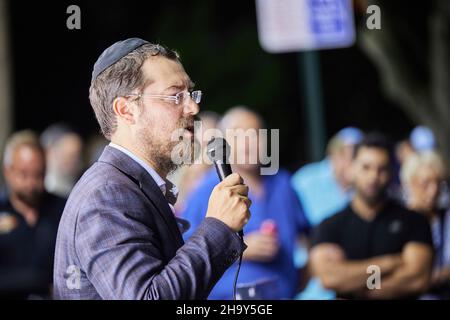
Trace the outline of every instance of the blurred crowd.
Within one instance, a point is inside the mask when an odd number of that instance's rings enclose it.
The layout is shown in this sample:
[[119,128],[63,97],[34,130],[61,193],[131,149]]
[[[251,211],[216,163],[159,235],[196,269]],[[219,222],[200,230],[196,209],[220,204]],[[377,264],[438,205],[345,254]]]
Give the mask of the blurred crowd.
[[[242,299],[450,299],[450,223],[447,163],[438,152],[433,131],[418,125],[405,140],[393,142],[380,133],[366,132],[354,127],[343,128],[329,140],[324,160],[299,167],[293,174],[282,168],[274,175],[261,175],[259,162],[233,164],[233,170],[242,176],[250,191],[252,218],[244,229],[246,247],[237,285],[238,297]],[[14,133],[7,141],[2,160],[4,185],[0,199],[0,298],[50,299],[55,241],[59,220],[71,190],[86,168],[98,158],[107,142],[98,135],[87,140],[69,126],[59,123],[50,126],[39,135],[29,130]],[[183,235],[187,240],[205,216],[210,192],[219,181],[214,168],[202,163],[181,168],[168,178],[180,189],[175,209],[177,215],[189,221],[191,229]],[[221,116],[213,112],[204,112],[199,115],[204,129],[216,128],[224,132],[228,129],[241,129],[243,135],[247,129],[262,129],[266,127],[261,116],[247,107],[239,106],[231,109]],[[237,265],[233,265],[224,275],[211,292],[209,299],[231,299],[233,283]],[[232,138],[230,142],[232,156],[238,153],[258,157],[260,148],[265,148],[265,140],[238,146]],[[208,136],[197,140],[208,142]]]

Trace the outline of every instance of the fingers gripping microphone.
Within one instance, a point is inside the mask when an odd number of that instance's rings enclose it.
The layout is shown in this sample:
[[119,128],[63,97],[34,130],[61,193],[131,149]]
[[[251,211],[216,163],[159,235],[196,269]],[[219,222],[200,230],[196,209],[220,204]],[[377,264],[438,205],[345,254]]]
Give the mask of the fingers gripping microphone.
[[[229,175],[232,174],[231,165],[230,167],[229,161],[230,151],[230,147],[226,140],[222,138],[218,137],[214,137],[207,143],[207,154],[210,159],[214,164],[216,168],[217,173],[221,182],[223,180]],[[239,231],[239,235],[242,239],[243,235],[243,230]]]

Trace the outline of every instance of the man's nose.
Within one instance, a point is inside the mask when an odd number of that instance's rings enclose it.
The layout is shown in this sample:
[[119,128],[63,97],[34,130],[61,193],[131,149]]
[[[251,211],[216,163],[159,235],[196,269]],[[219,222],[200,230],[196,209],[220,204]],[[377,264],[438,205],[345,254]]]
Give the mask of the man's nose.
[[428,187],[427,189],[428,193],[429,194],[434,196],[434,195],[439,193],[439,187],[438,183],[431,183]]
[[367,176],[367,181],[372,184],[377,182],[379,179],[379,174],[375,171],[371,171],[367,173],[366,178]]
[[184,109],[184,113],[187,114],[194,115],[198,114],[200,109],[198,104],[194,102],[190,97],[188,101],[189,102],[185,105]]
[[40,186],[44,184],[44,179],[42,176],[32,175],[28,175],[24,180],[24,184],[29,185],[27,186],[33,187]]

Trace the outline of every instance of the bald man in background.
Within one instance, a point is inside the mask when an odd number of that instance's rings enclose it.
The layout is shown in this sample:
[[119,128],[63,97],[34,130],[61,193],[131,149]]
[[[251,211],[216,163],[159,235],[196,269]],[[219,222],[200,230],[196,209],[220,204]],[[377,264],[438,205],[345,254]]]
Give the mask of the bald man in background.
[[43,298],[49,298],[51,289],[54,251],[58,223],[65,204],[65,200],[46,192],[44,185],[45,169],[45,156],[44,151],[39,142],[37,135],[30,131],[16,132],[7,142],[3,159],[3,171],[8,189],[7,197],[0,199],[0,298],[18,299]]
[[[243,255],[242,267],[239,276],[239,283],[241,298],[246,299],[289,299],[294,297],[300,281],[299,272],[294,264],[293,254],[297,236],[309,230],[309,225],[303,213],[302,207],[290,183],[291,177],[287,170],[281,169],[274,175],[263,175],[261,169],[261,151],[265,149],[266,140],[258,138],[259,130],[264,128],[263,119],[255,112],[245,107],[239,106],[231,109],[227,112],[219,123],[219,127],[230,145],[231,149],[230,159],[233,170],[241,176],[249,187],[249,197],[252,202],[252,218],[244,229],[247,248]],[[208,206],[208,195],[218,181],[216,172],[212,168],[200,182],[198,187],[187,202],[185,211],[180,215],[191,223],[191,229],[184,235],[185,239],[189,238],[200,224]],[[231,291],[237,266],[235,265],[226,271],[224,275],[211,292],[209,299],[232,299]]]

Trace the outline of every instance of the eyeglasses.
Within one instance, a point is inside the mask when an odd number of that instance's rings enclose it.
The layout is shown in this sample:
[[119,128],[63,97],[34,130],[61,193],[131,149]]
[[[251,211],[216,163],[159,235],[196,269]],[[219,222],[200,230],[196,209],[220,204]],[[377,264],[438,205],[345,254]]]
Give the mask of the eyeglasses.
[[197,104],[201,103],[202,96],[202,92],[201,90],[197,90],[192,92],[184,91],[180,92],[175,95],[172,96],[168,95],[164,95],[142,94],[131,94],[127,95],[127,97],[131,97],[144,98],[142,97],[149,98],[160,99],[172,101],[177,105],[185,105],[189,102],[189,98],[190,98]]

